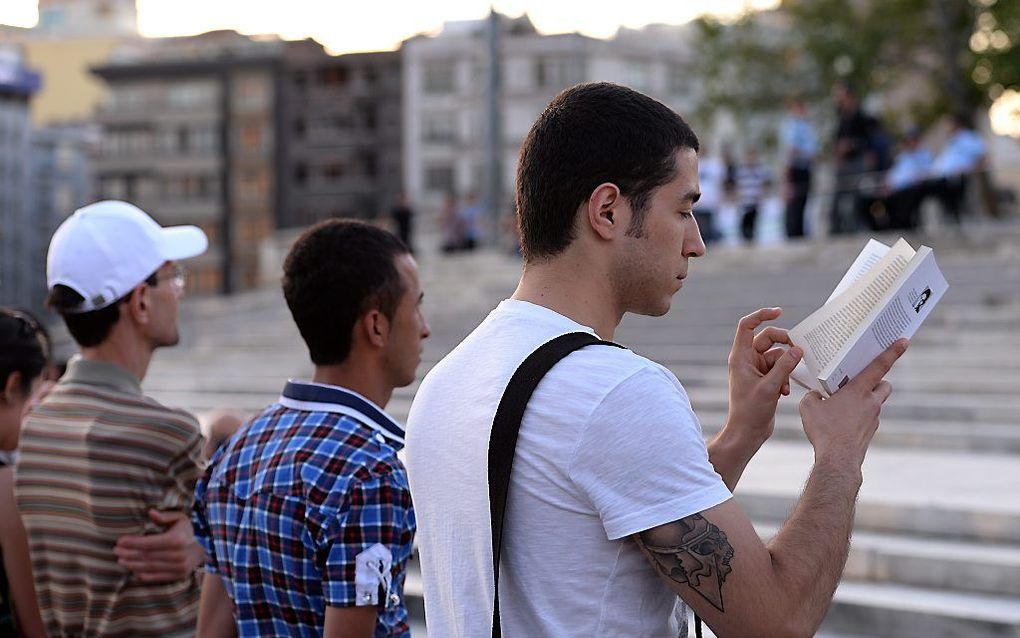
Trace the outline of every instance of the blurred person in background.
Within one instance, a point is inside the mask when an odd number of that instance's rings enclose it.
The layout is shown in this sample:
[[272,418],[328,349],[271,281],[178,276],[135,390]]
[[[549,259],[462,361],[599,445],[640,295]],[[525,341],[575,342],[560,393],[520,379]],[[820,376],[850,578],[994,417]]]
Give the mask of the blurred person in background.
[[783,174],[784,183],[783,192],[785,203],[785,220],[786,236],[790,238],[801,237],[805,235],[804,215],[811,184],[813,163],[818,150],[817,138],[808,118],[805,104],[802,99],[796,98],[788,103],[788,114],[781,126],[781,144],[784,161]]
[[[0,450],[8,452],[17,449],[23,416],[42,391],[50,348],[48,336],[39,322],[28,313],[0,308]],[[40,615],[34,587],[34,579],[26,535],[15,501],[13,467],[5,461],[0,461],[0,548],[2,555],[0,566],[0,636],[22,636],[28,638],[45,638],[46,632]]]
[[772,177],[770,172],[761,161],[757,148],[749,147],[745,154],[744,162],[738,165],[736,171],[736,189],[741,217],[740,229],[744,241],[749,244],[754,242],[757,219],[763,202],[772,183]]
[[55,636],[153,637],[166,638],[193,636],[197,617],[199,582],[196,569],[204,557],[188,522],[194,487],[203,466],[203,439],[196,419],[186,412],[166,407],[145,395],[140,387],[156,349],[178,344],[178,313],[185,280],[177,261],[201,254],[207,247],[207,236],[196,226],[162,228],[144,212],[127,202],[103,201],[79,209],[60,225],[52,238],[47,259],[48,306],[58,312],[81,351],[52,391],[25,417],[16,474],[16,497],[28,537],[40,611],[48,634]]
[[885,174],[884,185],[885,207],[888,212],[889,229],[912,230],[917,228],[920,222],[919,209],[925,190],[925,184],[930,174],[933,158],[932,154],[921,142],[922,133],[920,129],[912,129],[905,134],[900,143],[900,147],[889,171]]
[[414,212],[405,192],[401,191],[397,197],[394,206],[390,211],[390,215],[396,230],[396,234],[413,253],[412,233],[413,231]]
[[940,202],[948,219],[958,225],[961,220],[963,203],[967,188],[972,181],[975,174],[985,169],[987,152],[986,144],[981,137],[973,128],[969,116],[960,112],[948,117],[949,129],[949,138],[935,157],[932,167],[932,181],[928,189]]
[[725,185],[727,177],[727,167],[725,161],[720,157],[712,153],[706,143],[700,150],[698,167],[701,195],[693,211],[706,246],[713,243],[719,239],[718,221],[723,204],[725,193]]
[[861,196],[862,178],[876,167],[876,159],[872,147],[872,135],[877,121],[862,110],[856,91],[849,85],[840,83],[833,88],[833,97],[837,107],[838,122],[833,143],[833,151],[835,170],[835,183],[830,218],[830,233],[835,234],[851,233],[857,230],[861,221],[867,214]]

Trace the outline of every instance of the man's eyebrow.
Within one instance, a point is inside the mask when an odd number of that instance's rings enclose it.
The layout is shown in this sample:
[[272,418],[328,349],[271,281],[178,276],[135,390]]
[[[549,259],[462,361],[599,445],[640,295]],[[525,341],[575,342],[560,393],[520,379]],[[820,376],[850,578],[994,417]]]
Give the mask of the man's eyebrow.
[[692,190],[684,194],[680,199],[681,202],[692,201],[690,202],[695,203],[701,198],[701,192],[696,190]]

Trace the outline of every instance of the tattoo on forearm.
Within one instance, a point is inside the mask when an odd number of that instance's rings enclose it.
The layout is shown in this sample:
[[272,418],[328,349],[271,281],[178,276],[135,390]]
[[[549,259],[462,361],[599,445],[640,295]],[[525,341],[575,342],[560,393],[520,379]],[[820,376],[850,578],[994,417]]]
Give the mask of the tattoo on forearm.
[[728,574],[732,571],[731,562],[734,555],[734,550],[723,531],[699,514],[694,515],[641,533],[634,537],[662,574],[676,582],[688,585],[720,611],[724,611],[722,588]]

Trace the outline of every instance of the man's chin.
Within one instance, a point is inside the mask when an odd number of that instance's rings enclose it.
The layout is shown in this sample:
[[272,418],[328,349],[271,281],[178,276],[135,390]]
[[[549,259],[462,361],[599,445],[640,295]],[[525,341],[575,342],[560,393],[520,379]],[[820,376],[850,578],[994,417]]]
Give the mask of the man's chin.
[[662,316],[668,313],[671,307],[671,297],[663,302],[654,304],[650,304],[644,307],[633,309],[629,312],[643,316],[658,317]]

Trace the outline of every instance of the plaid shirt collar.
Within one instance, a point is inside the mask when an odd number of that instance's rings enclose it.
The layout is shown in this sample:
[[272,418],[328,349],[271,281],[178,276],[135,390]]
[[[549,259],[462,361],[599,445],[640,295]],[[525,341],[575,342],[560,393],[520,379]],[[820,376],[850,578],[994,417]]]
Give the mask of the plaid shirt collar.
[[404,447],[404,427],[368,399],[357,393],[338,386],[289,380],[278,402],[285,407],[296,410],[339,413],[353,418],[374,430],[380,435],[390,440],[397,451]]

